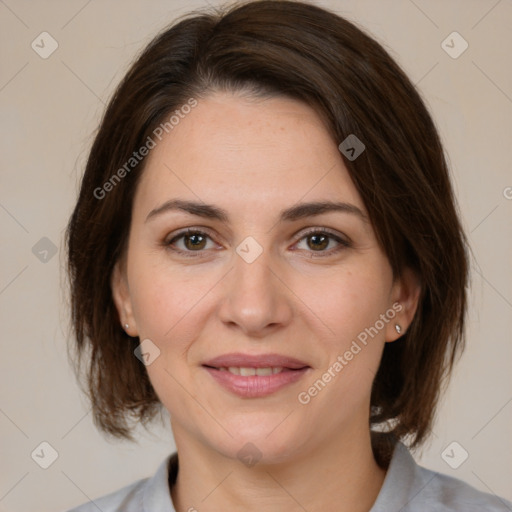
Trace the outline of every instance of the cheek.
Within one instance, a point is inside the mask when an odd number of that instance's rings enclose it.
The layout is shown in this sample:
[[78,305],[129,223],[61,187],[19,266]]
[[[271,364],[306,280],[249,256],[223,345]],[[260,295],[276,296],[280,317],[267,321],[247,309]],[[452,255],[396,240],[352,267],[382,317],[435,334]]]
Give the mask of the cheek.
[[[355,407],[369,397],[374,376],[377,372],[385,342],[385,325],[390,320],[385,317],[389,305],[388,301],[391,283],[391,276],[386,267],[375,265],[374,269],[380,268],[380,272],[357,270],[346,273],[333,283],[332,291],[325,299],[326,323],[337,333],[327,350],[331,353],[328,367],[337,377],[331,389],[334,399],[344,400],[347,407]],[[333,368],[333,362],[339,363]],[[384,314],[386,322],[382,320]]]
[[172,332],[173,326],[177,323],[179,318],[185,314],[184,306],[185,302],[183,295],[178,292],[179,285],[174,281],[172,289],[167,281],[161,274],[146,272],[140,274],[137,280],[134,280],[132,288],[132,303],[135,317],[140,337],[142,337],[158,340],[163,340],[168,332]]
[[[211,286],[203,281],[191,279],[182,273],[172,272],[164,268],[139,265],[139,270],[133,277],[130,287],[133,308],[140,340],[150,339],[158,349],[158,355],[146,369],[153,388],[166,408],[175,412],[193,409],[188,393],[183,392],[183,385],[189,381],[188,368],[188,356],[190,348],[198,337],[202,327],[201,319],[205,316],[204,307],[206,302],[200,300]],[[134,258],[134,266],[138,265]]]
[[319,347],[323,353],[322,364],[315,377],[307,384],[315,387],[303,390],[311,397],[318,395],[314,407],[331,409],[332,403],[343,403],[344,407],[338,411],[340,416],[355,414],[369,398],[374,377],[378,369],[385,340],[385,330],[380,319],[387,309],[392,280],[391,272],[383,260],[367,261],[360,265],[353,265],[334,273],[321,286],[305,288],[301,292],[309,294],[304,302],[315,305],[311,308],[321,320],[323,324],[329,327],[327,334],[318,337]]
[[150,258],[134,257],[132,263],[133,272],[130,283],[130,291],[132,298],[132,304],[140,339],[150,338],[162,352],[184,353],[200,331],[205,314],[204,309],[207,303],[205,297],[215,283],[215,276],[205,274],[199,277],[191,272],[193,267],[187,268],[173,269],[167,264],[151,264]]
[[[391,278],[390,273],[386,267],[378,262],[368,263],[366,265],[354,266],[331,273],[323,282],[317,281],[314,286],[309,285],[303,286],[298,294],[304,298],[304,302],[310,306],[313,313],[329,328],[327,332],[333,348],[342,349],[366,329],[372,326],[386,310],[391,286]],[[382,331],[380,337],[385,336]]]

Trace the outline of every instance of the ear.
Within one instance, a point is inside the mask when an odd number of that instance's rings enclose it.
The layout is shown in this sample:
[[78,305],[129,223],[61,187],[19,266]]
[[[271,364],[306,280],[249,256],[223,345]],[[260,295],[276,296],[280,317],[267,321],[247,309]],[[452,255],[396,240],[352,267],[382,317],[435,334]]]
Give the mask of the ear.
[[[126,268],[122,261],[117,261],[114,267],[111,277],[111,287],[113,299],[121,322],[121,327],[126,331],[128,335],[134,337],[138,336],[138,332],[134,316],[133,315],[133,311],[127,277]],[[129,327],[125,327],[127,323]]]
[[[407,267],[403,269],[402,276],[394,282],[391,295],[393,307],[392,308],[396,313],[395,317],[386,325],[386,341],[391,342],[396,340],[403,336],[412,322],[417,309],[421,290],[421,285],[420,280],[416,273],[411,269]],[[398,333],[396,327],[398,323],[401,332]]]

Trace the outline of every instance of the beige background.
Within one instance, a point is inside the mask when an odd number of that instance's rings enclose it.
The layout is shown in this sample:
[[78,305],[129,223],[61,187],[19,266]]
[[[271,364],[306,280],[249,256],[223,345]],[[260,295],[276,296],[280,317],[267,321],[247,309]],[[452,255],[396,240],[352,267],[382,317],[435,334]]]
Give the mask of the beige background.
[[[63,231],[74,203],[85,157],[104,105],[135,54],[158,30],[188,9],[207,6],[204,1],[52,1],[0,0],[0,59],[1,157],[0,221],[2,236],[0,259],[1,384],[0,393],[0,511],[60,511],[150,475],[174,446],[170,429],[155,427],[152,435],[141,433],[139,444],[109,443],[94,429],[86,402],[80,395],[66,357],[67,301],[63,284]],[[511,157],[512,79],[510,59],[512,44],[512,1],[487,0],[334,0],[318,2],[354,20],[385,45],[419,87],[435,117],[450,159],[463,218],[475,255],[467,353],[459,364],[439,412],[433,439],[416,457],[423,465],[467,481],[480,489],[512,499],[512,389],[511,364],[512,294],[511,277],[512,235],[512,188]],[[450,469],[440,454],[453,440],[469,452],[469,458],[457,469]],[[35,463],[30,454],[45,440],[58,452],[58,459],[45,471]],[[60,46],[48,59],[42,59],[30,46],[42,31],[48,31]],[[458,31],[470,46],[457,60],[450,57],[440,45],[451,32]],[[32,247],[44,236],[56,245],[59,252],[44,264],[32,253]]]

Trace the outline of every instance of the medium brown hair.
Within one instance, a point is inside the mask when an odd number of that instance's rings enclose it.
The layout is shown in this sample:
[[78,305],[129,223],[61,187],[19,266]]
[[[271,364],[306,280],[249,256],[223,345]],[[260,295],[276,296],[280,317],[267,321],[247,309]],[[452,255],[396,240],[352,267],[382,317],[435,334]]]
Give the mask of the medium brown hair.
[[382,464],[396,440],[409,438],[411,448],[421,444],[430,432],[440,391],[464,343],[468,265],[467,242],[460,222],[442,146],[432,118],[414,85],[382,46],[353,23],[327,10],[303,2],[263,0],[245,3],[216,11],[191,13],[155,37],[130,68],[109,103],[90,151],[78,199],[66,232],[71,299],[72,325],[77,351],[76,368],[83,368],[86,353],[85,380],[96,424],[107,434],[132,439],[133,422],[147,423],[161,407],[143,364],[133,354],[140,341],[124,333],[113,300],[110,282],[115,263],[125,255],[135,189],[143,171],[145,158],[101,199],[95,194],[130,158],[164,120],[192,97],[200,99],[213,91],[252,91],[256,94],[293,97],[311,106],[327,122],[332,138],[339,143],[354,133],[367,148],[356,160],[343,160],[370,216],[377,239],[388,258],[396,279],[407,266],[415,271],[422,286],[417,311],[407,332],[396,343],[386,343],[371,395],[370,425],[390,424],[388,434],[371,433],[375,456]]

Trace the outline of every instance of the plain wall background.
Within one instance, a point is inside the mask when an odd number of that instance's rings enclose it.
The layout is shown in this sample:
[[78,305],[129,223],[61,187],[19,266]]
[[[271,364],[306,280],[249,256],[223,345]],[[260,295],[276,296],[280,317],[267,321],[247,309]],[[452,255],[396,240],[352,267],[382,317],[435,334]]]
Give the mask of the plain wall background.
[[[80,393],[65,354],[68,314],[64,276],[63,232],[75,200],[87,153],[105,104],[135,55],[157,32],[181,14],[208,3],[200,0],[56,1],[1,0],[0,5],[0,62],[1,156],[0,221],[2,236],[0,259],[1,385],[0,394],[0,511],[57,511],[66,509],[150,475],[174,446],[170,428],[154,427],[152,436],[141,431],[139,444],[106,441],[94,428],[87,403]],[[512,288],[511,284],[512,238],[512,183],[511,162],[512,76],[510,64],[512,4],[509,0],[326,0],[315,3],[336,10],[377,38],[417,84],[435,119],[447,150],[463,219],[475,257],[472,267],[473,285],[469,318],[467,351],[458,366],[440,408],[432,441],[415,457],[423,465],[464,480],[479,489],[512,499],[512,379],[511,374]],[[455,440],[469,452],[469,458],[457,469],[451,469],[441,457],[442,451]],[[35,463],[30,454],[45,440],[58,452],[58,459],[45,471]],[[42,59],[30,46],[42,31],[50,33],[60,46],[48,59]],[[470,44],[467,50],[455,60],[440,45],[455,30]],[[45,263],[39,260],[31,249],[46,236],[59,251]]]

